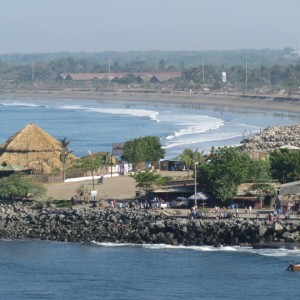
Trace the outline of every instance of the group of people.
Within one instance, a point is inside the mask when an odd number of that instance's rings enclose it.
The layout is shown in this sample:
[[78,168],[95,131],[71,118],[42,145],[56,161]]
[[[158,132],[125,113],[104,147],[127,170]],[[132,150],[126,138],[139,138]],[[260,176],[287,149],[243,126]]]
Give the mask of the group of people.
[[269,213],[268,217],[268,221],[271,223],[275,222],[273,221],[280,222],[280,215],[275,209],[274,213]]

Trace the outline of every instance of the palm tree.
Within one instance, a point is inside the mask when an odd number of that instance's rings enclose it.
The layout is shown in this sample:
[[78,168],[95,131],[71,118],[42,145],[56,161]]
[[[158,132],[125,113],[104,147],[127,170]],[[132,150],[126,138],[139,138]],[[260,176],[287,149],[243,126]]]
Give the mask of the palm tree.
[[65,181],[65,165],[67,161],[69,154],[73,153],[72,152],[69,148],[70,141],[68,141],[66,137],[64,137],[59,140],[61,144],[61,149],[60,160],[63,165],[63,181]]
[[196,163],[200,163],[203,162],[204,158],[203,157],[203,151],[200,153],[197,148],[194,152],[192,149],[188,148],[185,148],[180,156],[180,158],[184,163],[188,173],[188,178],[189,176],[189,170],[193,170],[193,172],[195,172],[195,168],[194,167]]

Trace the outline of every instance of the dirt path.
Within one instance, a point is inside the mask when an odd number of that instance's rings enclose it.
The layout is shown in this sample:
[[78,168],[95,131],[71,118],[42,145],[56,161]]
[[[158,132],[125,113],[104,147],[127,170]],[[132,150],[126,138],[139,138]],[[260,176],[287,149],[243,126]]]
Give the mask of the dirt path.
[[[94,181],[94,186],[97,191],[97,199],[113,199],[120,200],[127,199],[135,197],[135,193],[137,189],[135,185],[135,180],[127,175],[122,176],[110,177],[104,178],[103,184],[97,184],[97,180]],[[46,197],[58,200],[70,200],[72,196],[76,195],[76,189],[82,184],[86,185],[91,191],[93,188],[93,183],[92,179],[75,182],[66,182],[62,183],[46,184],[47,192]],[[187,172],[183,171],[173,171],[175,172],[167,171],[160,171],[161,176],[171,176],[173,179],[180,178],[187,176]]]

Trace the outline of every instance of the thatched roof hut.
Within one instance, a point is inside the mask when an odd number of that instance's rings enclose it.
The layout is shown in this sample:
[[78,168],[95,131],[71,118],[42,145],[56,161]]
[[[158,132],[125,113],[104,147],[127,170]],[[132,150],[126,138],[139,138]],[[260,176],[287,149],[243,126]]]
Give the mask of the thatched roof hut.
[[[33,169],[40,172],[50,172],[54,169],[61,169],[63,165],[60,158],[62,153],[62,146],[60,142],[40,128],[34,124],[30,124],[25,127],[16,133],[0,146],[0,164],[5,163],[13,165],[19,165],[24,167]],[[66,163],[67,165],[76,158],[74,155],[70,154]]]

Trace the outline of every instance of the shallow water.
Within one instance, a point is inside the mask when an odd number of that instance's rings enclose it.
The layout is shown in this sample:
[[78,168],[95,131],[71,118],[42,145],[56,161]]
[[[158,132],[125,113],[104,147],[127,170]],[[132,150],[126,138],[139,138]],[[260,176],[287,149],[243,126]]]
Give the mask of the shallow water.
[[176,105],[171,105],[141,102],[105,101],[98,102],[94,100],[30,100],[18,101],[8,99],[0,101],[0,143],[2,143],[29,123],[35,123],[57,139],[64,137],[71,141],[70,146],[76,156],[86,156],[89,149],[93,152],[102,151],[111,151],[113,143],[119,143],[135,138],[148,135],[160,136],[162,145],[166,148],[166,158],[172,158],[182,153],[183,149],[188,148],[203,150],[208,153],[212,146],[239,145],[243,138],[256,133],[270,125],[281,125],[298,124],[300,120],[300,115],[291,113],[263,112],[245,109],[218,109],[213,107]]
[[288,250],[255,250],[248,248],[233,247],[215,248],[206,246],[200,247],[175,247],[163,245],[143,246],[108,244],[77,244],[40,241],[0,241],[0,291],[1,299],[185,299],[289,299],[298,299],[297,287],[300,279],[300,272],[287,272],[286,268],[292,259],[300,259],[300,252]]

